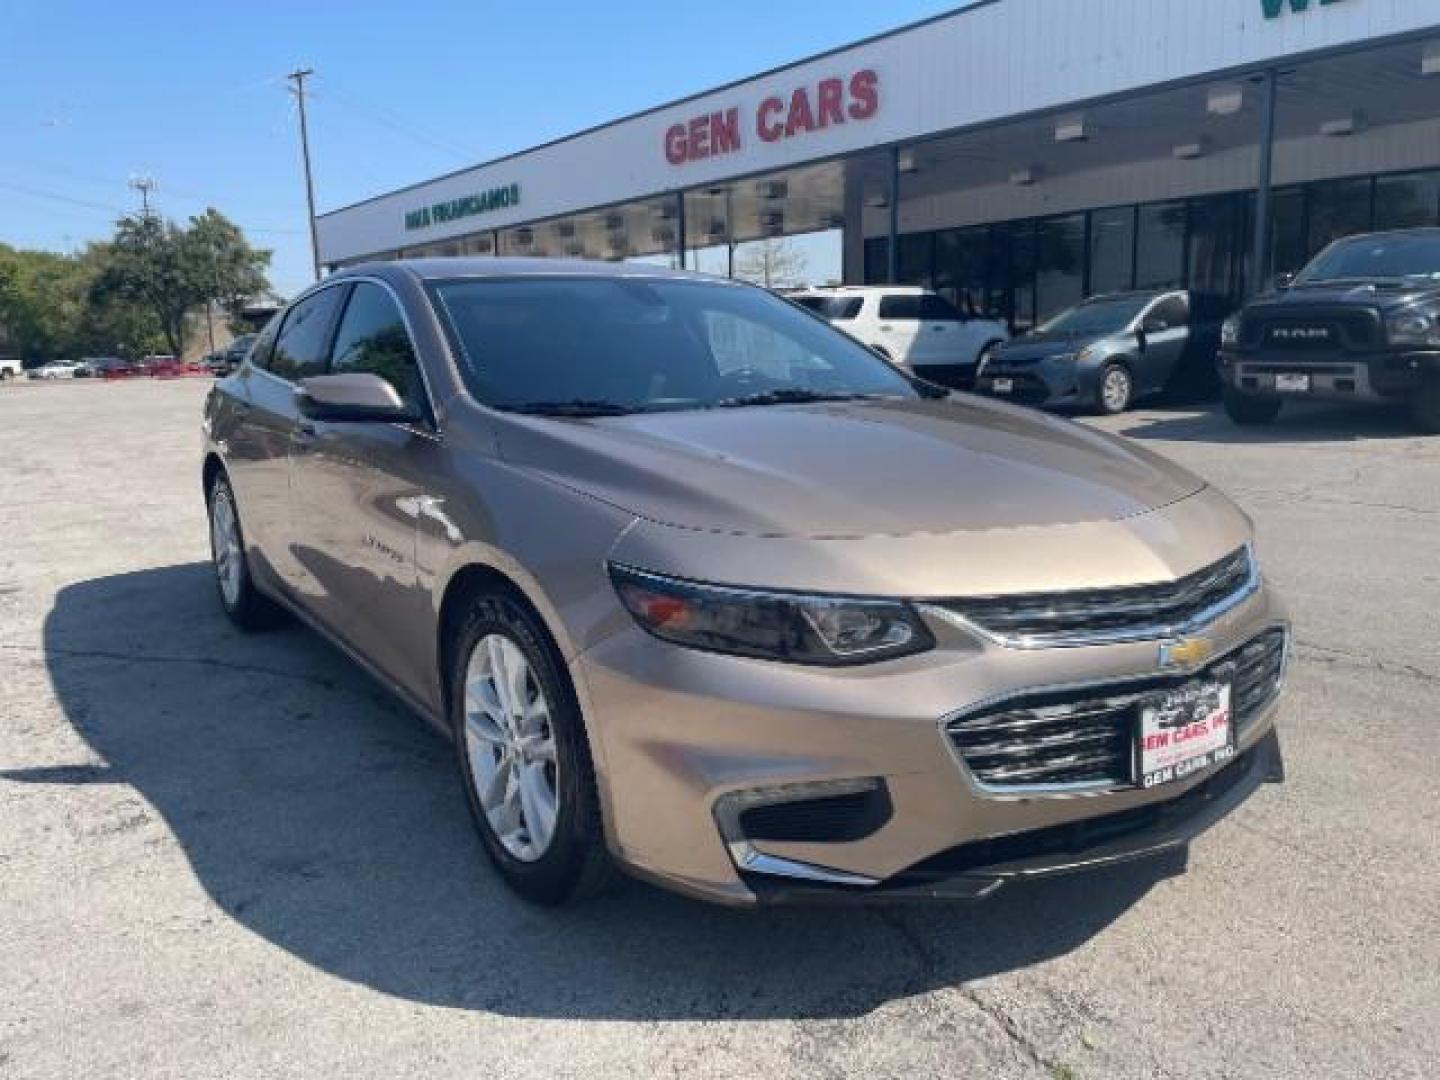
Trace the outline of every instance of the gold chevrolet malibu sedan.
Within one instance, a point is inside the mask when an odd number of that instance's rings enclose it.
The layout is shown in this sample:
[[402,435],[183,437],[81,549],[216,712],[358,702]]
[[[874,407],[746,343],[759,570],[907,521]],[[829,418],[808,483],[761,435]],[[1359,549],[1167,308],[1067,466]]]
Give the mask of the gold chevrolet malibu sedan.
[[596,889],[616,867],[699,897],[739,904],[810,900],[986,897],[1007,883],[1178,849],[1283,770],[1273,721],[1289,654],[1289,622],[1256,564],[1249,521],[1228,499],[1188,472],[1130,443],[1059,419],[939,389],[903,373],[804,309],[752,286],[641,266],[493,259],[382,263],[342,271],[302,295],[263,332],[240,369],[217,383],[205,406],[203,478],[220,602],[246,630],[288,611],[324,634],[454,740],[459,771],[485,851],[510,886],[537,903],[561,903]]

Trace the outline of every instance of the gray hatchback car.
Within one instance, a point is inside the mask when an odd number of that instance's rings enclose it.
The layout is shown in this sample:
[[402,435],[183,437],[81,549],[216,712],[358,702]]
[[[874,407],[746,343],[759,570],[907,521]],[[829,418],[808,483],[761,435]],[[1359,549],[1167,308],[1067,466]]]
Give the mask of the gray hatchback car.
[[1275,720],[1290,639],[1286,615],[1258,569],[1246,516],[1196,476],[1128,442],[1009,404],[953,395],[898,370],[809,312],[752,286],[644,267],[534,260],[422,260],[346,269],[300,296],[262,335],[238,372],[216,383],[205,409],[204,485],[220,601],[237,624],[253,629],[286,609],[323,632],[450,737],[484,850],[509,883],[529,899],[555,904],[593,889],[616,866],[694,895],[739,904],[807,898],[983,897],[1013,879],[1106,864],[1185,844],[1280,770]]

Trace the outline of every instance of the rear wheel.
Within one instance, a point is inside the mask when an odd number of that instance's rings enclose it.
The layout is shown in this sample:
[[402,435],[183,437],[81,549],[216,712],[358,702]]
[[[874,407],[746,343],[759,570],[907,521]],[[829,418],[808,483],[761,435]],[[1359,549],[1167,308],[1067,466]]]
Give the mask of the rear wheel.
[[250,573],[245,553],[244,537],[234,493],[226,476],[220,472],[212,482],[208,494],[212,563],[222,607],[233,622],[243,630],[254,631],[267,628],[280,621],[280,608],[257,590]]
[[1440,372],[1436,372],[1426,379],[1419,391],[1410,402],[1410,415],[1415,419],[1415,426],[1427,435],[1440,435]]
[[1125,412],[1133,402],[1134,390],[1133,379],[1128,369],[1117,363],[1111,363],[1104,368],[1101,374],[1097,397],[1100,410],[1104,415],[1115,415]]
[[581,715],[572,687],[546,632],[529,610],[504,589],[477,595],[450,643],[449,704],[461,772],[473,818],[489,859],[510,887],[526,899],[542,905],[560,905],[594,893],[613,880],[613,866],[605,845],[596,783]]
[[1283,402],[1274,398],[1264,398],[1244,394],[1226,385],[1223,392],[1223,401],[1225,412],[1234,423],[1240,426],[1259,426],[1271,423],[1277,418],[1282,409]]

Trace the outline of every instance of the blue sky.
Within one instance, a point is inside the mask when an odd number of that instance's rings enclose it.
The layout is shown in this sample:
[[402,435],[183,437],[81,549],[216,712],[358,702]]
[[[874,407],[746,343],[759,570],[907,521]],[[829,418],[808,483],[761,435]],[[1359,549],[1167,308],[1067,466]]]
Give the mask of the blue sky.
[[530,3],[333,0],[111,3],[64,0],[0,0],[0,242],[62,251],[108,235],[115,216],[139,204],[127,181],[136,174],[155,178],[158,209],[179,219],[213,205],[240,222],[256,245],[275,249],[272,282],[285,294],[309,281],[309,261],[296,126],[282,75],[300,65],[316,68],[309,120],[320,211],[525,147],[958,6],[958,0],[873,0],[581,3],[569,0]]

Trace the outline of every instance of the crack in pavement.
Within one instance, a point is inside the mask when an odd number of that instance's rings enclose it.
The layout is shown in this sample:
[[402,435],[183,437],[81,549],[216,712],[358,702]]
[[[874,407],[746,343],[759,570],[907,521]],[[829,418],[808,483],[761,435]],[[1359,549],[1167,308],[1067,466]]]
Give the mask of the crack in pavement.
[[1297,658],[1332,667],[1347,667],[1365,670],[1372,670],[1395,676],[1414,679],[1428,683],[1440,683],[1440,673],[1430,672],[1410,664],[1397,664],[1364,654],[1335,648],[1297,638]]
[[[1025,1034],[1013,1018],[1002,1009],[989,1002],[968,984],[963,983],[954,989],[1001,1031],[1027,1059],[1050,1075],[1054,1075],[1061,1064],[1043,1053]],[[898,936],[914,956],[919,966],[923,984],[934,987],[939,966],[928,945],[896,912],[877,907],[874,911],[877,918]]]
[[319,676],[256,664],[245,664],[213,657],[134,653],[118,651],[65,648],[0,642],[0,650],[79,659],[92,659],[127,663],[200,665],[247,674],[258,674],[304,682],[330,690],[336,687],[334,680]]

